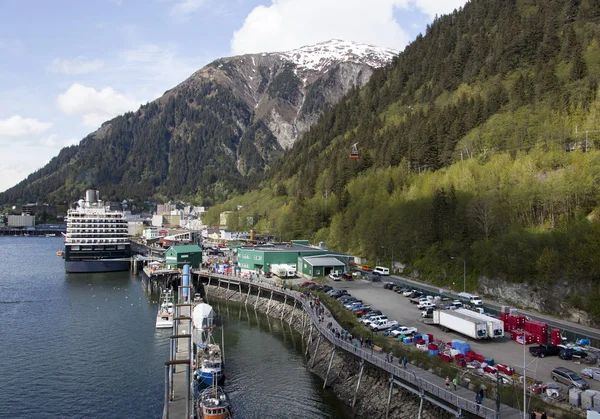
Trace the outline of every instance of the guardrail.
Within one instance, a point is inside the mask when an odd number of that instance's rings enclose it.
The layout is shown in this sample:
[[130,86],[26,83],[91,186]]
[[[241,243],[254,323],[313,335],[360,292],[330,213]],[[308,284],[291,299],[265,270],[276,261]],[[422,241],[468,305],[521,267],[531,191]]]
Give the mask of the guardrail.
[[[194,274],[210,277],[229,282],[243,283],[249,286],[255,286],[291,297],[301,304],[305,312],[309,315],[314,327],[336,347],[342,349],[348,353],[356,356],[393,375],[393,377],[418,388],[427,399],[435,402],[435,399],[443,400],[450,405],[455,406],[457,410],[467,411],[477,416],[489,419],[496,419],[499,413],[495,410],[480,404],[479,409],[476,403],[422,378],[430,373],[413,366],[410,370],[395,365],[375,355],[372,351],[357,347],[344,340],[338,338],[319,321],[314,311],[310,308],[307,300],[301,292],[286,289],[258,280],[252,280],[242,277],[214,273],[203,270],[193,270]],[[518,411],[508,406],[503,406],[505,410]]]

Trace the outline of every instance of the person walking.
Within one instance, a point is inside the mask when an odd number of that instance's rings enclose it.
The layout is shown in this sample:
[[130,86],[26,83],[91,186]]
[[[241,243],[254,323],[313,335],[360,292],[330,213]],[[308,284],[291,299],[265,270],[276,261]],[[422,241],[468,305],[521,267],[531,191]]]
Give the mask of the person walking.
[[476,404],[476,411],[478,414],[480,410],[480,406],[482,402],[482,398],[479,393],[477,393],[475,398]]
[[403,366],[406,370],[407,364],[407,359],[408,358],[404,357],[402,362],[403,364]]
[[454,377],[452,381],[454,387],[454,391],[456,391],[458,382],[457,377]]
[[450,379],[448,375],[445,380],[446,389],[448,390],[450,386]]
[[537,419],[537,415],[535,411],[531,411],[530,415],[530,419]]
[[547,415],[545,411],[543,411],[541,416],[540,419],[547,419]]

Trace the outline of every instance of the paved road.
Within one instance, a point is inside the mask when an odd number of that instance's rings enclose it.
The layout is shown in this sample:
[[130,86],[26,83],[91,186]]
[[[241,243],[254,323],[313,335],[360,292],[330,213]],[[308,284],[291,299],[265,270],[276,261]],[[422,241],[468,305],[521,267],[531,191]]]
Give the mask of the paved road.
[[[453,339],[460,339],[470,343],[472,350],[485,356],[494,358],[495,362],[513,366],[518,372],[522,374],[524,359],[527,366],[527,376],[532,376],[536,379],[544,382],[551,381],[551,370],[559,366],[564,366],[578,372],[588,365],[579,365],[569,361],[564,361],[557,357],[548,357],[541,359],[530,356],[528,352],[528,347],[520,345],[508,338],[491,341],[475,341],[453,332],[443,332],[436,326],[422,323],[419,310],[405,297],[390,290],[384,289],[381,282],[374,283],[363,280],[344,282],[331,282],[330,285],[337,288],[346,289],[349,293],[380,310],[392,320],[396,320],[402,325],[413,326],[418,328],[419,333],[432,333],[435,339],[440,339],[447,342]],[[600,391],[600,382],[587,379],[592,389]],[[564,387],[563,395],[567,388]]]
[[[533,319],[548,323],[551,328],[558,328],[570,332],[567,337],[571,340],[583,337],[593,340],[592,344],[600,348],[600,330],[598,329],[571,322],[535,312],[519,309],[519,313],[527,316]],[[428,290],[437,294],[443,294],[450,297],[457,298],[457,293],[453,291],[430,285],[401,276],[384,277],[385,281],[395,282],[404,285],[410,285],[420,289]],[[501,309],[502,304],[487,300],[484,303],[484,308],[499,313]]]

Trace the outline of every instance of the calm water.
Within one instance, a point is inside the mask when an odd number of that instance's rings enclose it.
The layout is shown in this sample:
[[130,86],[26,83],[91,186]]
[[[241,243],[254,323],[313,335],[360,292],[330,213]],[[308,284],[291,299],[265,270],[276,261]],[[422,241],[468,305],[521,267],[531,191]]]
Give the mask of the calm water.
[[[30,237],[0,237],[2,256],[0,260],[0,307],[2,314],[0,325],[0,417],[13,418],[160,418],[162,410],[164,363],[168,356],[168,331],[154,329],[157,296],[147,296],[142,289],[140,279],[127,273],[97,274],[65,274],[62,259],[54,254],[62,247],[62,238]],[[322,382],[305,368],[300,337],[285,324],[254,312],[253,308],[214,300],[213,304],[221,322],[225,325],[225,349],[228,379],[226,385],[236,409],[236,418],[349,418],[331,392],[321,390]]]

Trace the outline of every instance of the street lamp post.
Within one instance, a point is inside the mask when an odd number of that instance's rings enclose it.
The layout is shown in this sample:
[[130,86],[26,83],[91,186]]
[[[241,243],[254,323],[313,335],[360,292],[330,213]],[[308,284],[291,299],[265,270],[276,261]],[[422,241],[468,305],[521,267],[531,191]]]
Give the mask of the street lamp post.
[[451,256],[450,259],[455,260],[453,259],[457,259],[463,261],[463,265],[464,269],[463,274],[463,292],[466,292],[466,260],[458,257]]

